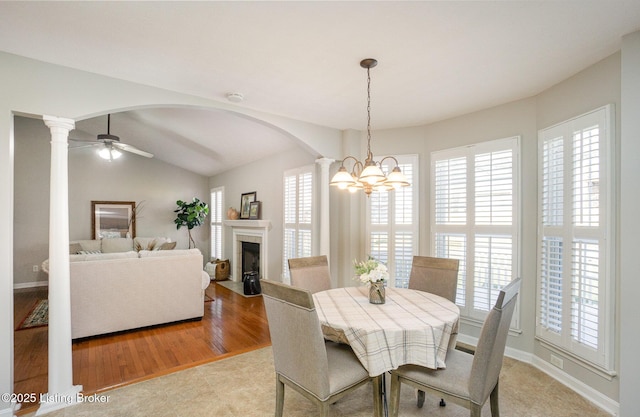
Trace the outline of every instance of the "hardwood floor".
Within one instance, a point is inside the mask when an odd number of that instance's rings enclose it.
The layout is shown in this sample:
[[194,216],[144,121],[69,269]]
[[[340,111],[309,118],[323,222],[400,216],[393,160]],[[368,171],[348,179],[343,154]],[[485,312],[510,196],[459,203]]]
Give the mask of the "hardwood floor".
[[[151,378],[257,348],[270,345],[268,325],[262,297],[252,297],[246,298],[212,282],[206,292],[215,301],[205,302],[205,313],[202,321],[191,321],[78,340],[72,345],[73,383],[83,386],[83,392],[87,394]],[[47,393],[48,351],[48,335],[46,327],[14,331],[14,393],[34,394]],[[36,300],[47,298],[47,288],[16,291],[14,295],[14,329],[28,313]],[[23,404],[19,414],[33,411],[37,404]]]

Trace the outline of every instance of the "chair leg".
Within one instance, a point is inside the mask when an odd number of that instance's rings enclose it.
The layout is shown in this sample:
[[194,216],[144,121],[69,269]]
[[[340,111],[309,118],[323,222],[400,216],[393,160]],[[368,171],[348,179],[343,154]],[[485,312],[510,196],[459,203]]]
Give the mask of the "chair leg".
[[470,417],[481,417],[481,414],[482,406],[476,405],[478,404],[471,403],[470,406]]
[[389,414],[392,417],[398,417],[399,408],[400,390],[401,384],[399,376],[393,372],[391,372],[390,391]]
[[372,379],[373,392],[374,406],[374,415],[377,417],[383,417],[383,400],[382,395],[383,397],[382,384],[382,376],[377,376]]
[[319,409],[319,415],[322,417],[328,417],[329,415],[329,403],[327,402],[321,402],[318,407]]
[[490,394],[490,400],[491,416],[494,417],[499,417],[499,388],[498,390],[499,381],[498,381]]
[[421,390],[417,390],[417,406],[418,408],[422,408],[424,404],[425,398],[425,392]]
[[276,375],[276,404],[275,417],[283,417],[284,395],[284,383],[280,379],[278,375]]

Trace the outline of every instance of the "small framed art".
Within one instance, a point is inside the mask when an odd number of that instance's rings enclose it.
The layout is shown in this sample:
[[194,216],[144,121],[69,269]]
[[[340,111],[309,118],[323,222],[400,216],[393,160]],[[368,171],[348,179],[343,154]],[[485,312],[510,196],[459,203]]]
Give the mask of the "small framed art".
[[257,193],[255,192],[243,193],[241,196],[240,215],[240,219],[249,219],[250,209],[250,204],[256,201],[256,197]]
[[259,201],[255,201],[250,203],[249,218],[249,219],[256,220],[260,219],[261,215],[261,202]]

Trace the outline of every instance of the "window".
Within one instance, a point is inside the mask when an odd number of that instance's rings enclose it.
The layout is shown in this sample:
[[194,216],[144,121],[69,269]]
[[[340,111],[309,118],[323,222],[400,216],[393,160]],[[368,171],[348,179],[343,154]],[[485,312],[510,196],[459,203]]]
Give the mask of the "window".
[[613,232],[613,214],[611,207],[613,152],[611,125],[612,107],[607,106],[539,132],[539,215],[537,320],[536,333],[540,339],[606,370],[611,370],[613,366],[612,331],[613,327],[613,262],[612,258]]
[[224,187],[219,187],[211,190],[210,219],[211,217],[211,257],[213,258],[222,259],[223,241],[223,226],[222,222],[223,218],[222,208],[223,208]]
[[[389,286],[407,288],[413,256],[418,254],[418,215],[419,211],[417,194],[418,186],[418,155],[408,155],[406,156],[396,156],[401,170],[411,185],[387,192],[373,192],[367,200],[367,254],[387,265],[390,275]],[[394,168],[395,163],[391,161],[383,165],[383,172],[388,173]]]
[[[470,146],[431,153],[431,236],[433,256],[459,259],[460,265],[456,301],[465,317],[482,320],[493,306],[501,289],[518,276],[519,268],[519,137],[504,139],[480,143]],[[512,326],[519,327],[519,319],[516,314]]]
[[298,169],[285,172],[284,177],[284,226],[283,249],[283,276],[287,281],[289,277],[288,258],[294,258],[312,256],[313,192],[313,165]]

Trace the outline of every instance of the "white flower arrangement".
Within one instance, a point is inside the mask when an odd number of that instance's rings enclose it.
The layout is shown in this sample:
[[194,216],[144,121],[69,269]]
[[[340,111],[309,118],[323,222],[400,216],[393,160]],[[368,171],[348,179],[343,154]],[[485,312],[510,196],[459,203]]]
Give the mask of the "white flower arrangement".
[[358,262],[358,261],[354,259],[354,266],[357,277],[362,283],[367,283],[386,282],[389,277],[387,266],[370,257],[365,261]]

